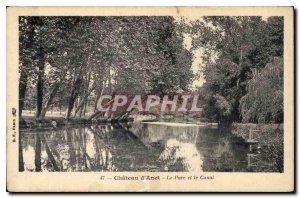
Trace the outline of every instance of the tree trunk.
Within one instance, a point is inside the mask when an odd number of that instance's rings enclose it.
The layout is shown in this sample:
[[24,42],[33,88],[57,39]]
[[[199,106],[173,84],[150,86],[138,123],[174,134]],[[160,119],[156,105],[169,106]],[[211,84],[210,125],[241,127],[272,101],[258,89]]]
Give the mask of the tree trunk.
[[[19,88],[19,117],[21,118],[25,100],[27,86],[28,78],[28,69],[31,67],[28,65],[32,64],[27,61],[23,61],[24,65],[23,64],[20,68],[21,74],[20,73]],[[35,31],[34,25],[32,24],[30,24],[30,30],[28,33],[28,45],[26,45],[25,49],[31,49],[33,44],[33,40],[35,32],[34,29]],[[30,58],[32,59],[31,55]],[[30,22],[32,23],[32,21]]]
[[44,79],[44,75],[45,59],[45,55],[41,47],[38,55],[39,61],[38,67],[39,71],[38,72],[37,89],[37,93],[36,108],[36,118],[39,118],[40,115],[42,110],[43,104],[43,93]]
[[76,108],[74,115],[75,118],[77,114],[79,111],[79,117],[83,116],[82,115],[83,109],[84,107],[84,103],[85,104],[88,97],[93,90],[95,86],[94,87],[95,83],[95,81],[92,85],[92,87],[90,91],[89,92],[89,88],[91,77],[92,72],[91,71],[87,73],[86,80],[85,85],[82,96],[81,95],[81,100],[78,101],[78,106]]
[[75,82],[72,90],[71,93],[68,104],[68,108],[66,116],[67,121],[70,118],[72,110],[73,110],[74,104],[79,92],[79,90],[82,80],[81,78],[77,78]]
[[84,106],[83,107],[82,116],[85,116],[87,108],[88,100],[86,100]]
[[21,72],[20,78],[19,89],[19,116],[21,119],[22,115],[22,111],[24,106],[26,91],[27,86],[27,82],[28,78],[26,73],[25,75],[24,72]]
[[[80,109],[79,114],[80,119],[82,116],[83,111],[84,107],[84,104]],[[75,115],[76,117],[76,114]]]
[[92,87],[86,94],[82,99],[75,111],[74,116],[76,116],[76,115],[79,111],[84,105],[86,101],[92,92],[96,87],[96,85],[95,83]]
[[105,85],[106,79],[102,79],[101,86],[99,89],[98,87],[96,101],[94,107],[94,112],[97,108],[97,102],[99,99],[103,94],[105,87]]
[[53,100],[59,88],[59,83],[56,83],[53,87],[51,91],[48,99],[43,109],[42,110],[40,115],[39,118],[44,118],[47,112],[47,111],[52,103]]

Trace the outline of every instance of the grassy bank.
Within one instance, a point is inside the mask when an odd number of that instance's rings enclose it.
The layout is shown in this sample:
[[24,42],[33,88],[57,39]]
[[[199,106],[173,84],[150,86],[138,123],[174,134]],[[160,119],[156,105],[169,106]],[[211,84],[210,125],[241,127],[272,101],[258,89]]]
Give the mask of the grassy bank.
[[94,120],[89,120],[86,118],[72,118],[68,120],[62,117],[46,117],[43,119],[38,119],[34,117],[30,116],[25,116],[20,120],[19,124],[19,128],[22,129],[30,129],[55,127],[69,126],[72,125],[82,125],[96,123],[104,123],[123,122],[127,122],[130,120],[128,119],[118,120],[114,120],[105,118]]

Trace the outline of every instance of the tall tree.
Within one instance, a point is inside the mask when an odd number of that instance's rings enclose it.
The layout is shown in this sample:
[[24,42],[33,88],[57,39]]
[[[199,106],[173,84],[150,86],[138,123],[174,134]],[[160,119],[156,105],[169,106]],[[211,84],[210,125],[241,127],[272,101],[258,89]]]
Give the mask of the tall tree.
[[191,32],[195,34],[192,47],[197,48],[202,47],[204,50],[203,60],[204,64],[203,73],[206,81],[204,87],[208,90],[206,93],[204,109],[206,116],[212,119],[224,121],[240,121],[241,119],[239,107],[241,98],[247,93],[247,86],[248,82],[258,70],[265,67],[267,63],[271,61],[274,56],[280,56],[282,52],[282,30],[283,27],[282,18],[271,18],[267,21],[262,20],[261,17],[204,17],[204,21],[197,21],[192,24]]
[[259,72],[255,73],[252,79],[248,83],[247,94],[241,98],[240,105],[241,112],[244,122],[265,123],[283,123],[283,58],[276,57],[272,62],[268,63],[266,67],[262,68]]
[[29,77],[35,68],[34,65],[35,64],[33,58],[36,52],[34,48],[33,47],[33,40],[35,32],[34,33],[36,23],[35,18],[25,19],[27,18],[21,17],[19,19],[19,58],[20,56],[19,65],[19,71],[20,75],[19,84],[19,114],[20,118],[22,116],[22,112],[24,105],[27,86]]

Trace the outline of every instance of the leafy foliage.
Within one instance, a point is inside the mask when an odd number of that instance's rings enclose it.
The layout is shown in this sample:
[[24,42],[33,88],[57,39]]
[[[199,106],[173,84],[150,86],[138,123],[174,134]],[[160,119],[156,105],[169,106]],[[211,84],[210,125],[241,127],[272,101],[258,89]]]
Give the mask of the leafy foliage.
[[[36,98],[39,102],[37,106],[37,111],[42,102],[44,112],[38,113],[37,117],[43,117],[50,106],[57,106],[67,109],[67,119],[73,112],[73,117],[81,108],[81,112],[89,101],[93,102],[102,92],[114,93],[123,91],[140,92],[158,92],[169,91],[174,92],[187,89],[193,76],[191,71],[192,55],[183,45],[183,37],[173,17],[143,17],[20,17],[20,72],[26,86],[20,86],[20,93],[27,91],[27,107],[33,106],[33,101],[28,99]],[[39,58],[38,54],[41,54],[43,58]]]
[[[275,57],[283,57],[283,17],[269,17],[266,22],[260,17],[223,17],[204,17],[203,21],[198,20],[192,23],[187,29],[192,33],[196,35],[193,40],[193,49],[204,48],[203,63],[203,73],[206,81],[204,85],[205,93],[205,116],[213,120],[226,121],[240,121],[245,114],[240,115],[240,100],[244,95],[249,94],[247,88],[248,83],[254,76],[255,72],[264,68]],[[277,109],[279,106],[266,106],[264,108]],[[261,122],[261,119],[251,121]],[[244,121],[249,120],[245,117]],[[272,120],[263,120],[269,122]],[[224,105],[219,105],[220,102]]]
[[283,62],[282,58],[274,58],[273,62],[269,64],[259,72],[254,74],[253,78],[248,82],[247,94],[241,98],[240,108],[244,123],[245,122],[258,122],[265,123],[274,122],[279,123],[283,122]]

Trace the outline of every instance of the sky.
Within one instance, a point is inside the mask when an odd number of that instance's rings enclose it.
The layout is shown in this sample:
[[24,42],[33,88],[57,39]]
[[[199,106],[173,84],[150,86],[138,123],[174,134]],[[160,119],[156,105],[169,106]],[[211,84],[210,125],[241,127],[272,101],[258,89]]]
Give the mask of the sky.
[[[200,73],[200,77],[193,80],[192,88],[194,88],[202,86],[205,81],[205,79],[203,78],[201,70],[202,66],[202,56],[203,50],[201,49],[196,49],[198,50],[193,50],[194,58],[192,65],[192,70],[194,75],[195,74]],[[192,39],[190,35],[188,34],[184,34],[184,45],[187,50],[189,50],[192,46]]]

